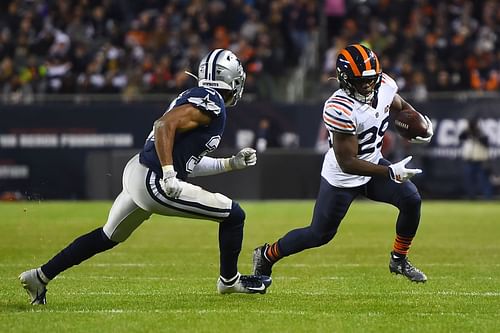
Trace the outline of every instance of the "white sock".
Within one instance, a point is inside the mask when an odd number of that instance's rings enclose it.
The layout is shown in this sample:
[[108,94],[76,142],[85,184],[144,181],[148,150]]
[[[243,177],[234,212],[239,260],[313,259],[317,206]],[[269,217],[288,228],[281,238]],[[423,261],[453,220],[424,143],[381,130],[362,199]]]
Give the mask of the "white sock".
[[238,271],[237,274],[233,277],[229,279],[225,279],[224,277],[220,276],[221,281],[225,284],[228,285],[234,285],[238,280],[241,274]]
[[37,268],[37,272],[38,276],[42,281],[43,283],[48,284],[51,280],[45,276],[45,275],[41,269],[42,268]]

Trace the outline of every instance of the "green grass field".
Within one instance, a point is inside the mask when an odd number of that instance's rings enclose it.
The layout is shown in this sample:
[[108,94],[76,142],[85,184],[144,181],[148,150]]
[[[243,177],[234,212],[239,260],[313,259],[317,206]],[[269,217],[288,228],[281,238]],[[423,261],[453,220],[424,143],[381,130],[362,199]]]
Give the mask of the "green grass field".
[[[110,206],[109,202],[25,202],[0,204],[0,332],[345,332],[500,332],[500,204],[475,202],[424,202],[421,225],[410,256],[411,261],[428,275],[429,281],[425,284],[414,284],[399,276],[391,275],[388,270],[388,258],[394,236],[394,222],[398,211],[388,205],[359,201],[353,204],[335,239],[324,247],[307,251],[285,259],[274,267],[273,284],[266,295],[218,295],[215,286],[218,270],[217,225],[211,222],[176,219],[155,216],[135,232],[127,242],[62,274],[49,285],[46,306],[31,306],[16,277],[21,271],[41,264],[79,235],[104,224]],[[248,212],[239,270],[244,274],[251,271],[251,255],[253,247],[275,240],[291,228],[309,224],[313,201],[274,201],[270,202],[243,202],[242,207]]]

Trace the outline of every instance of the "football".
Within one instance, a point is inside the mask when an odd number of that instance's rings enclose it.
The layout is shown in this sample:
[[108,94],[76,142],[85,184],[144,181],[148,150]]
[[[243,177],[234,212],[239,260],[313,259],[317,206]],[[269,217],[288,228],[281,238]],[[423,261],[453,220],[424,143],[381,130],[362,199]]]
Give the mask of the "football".
[[427,136],[428,125],[425,119],[419,112],[412,110],[402,110],[396,115],[394,123],[395,127],[400,136],[404,138],[409,140],[414,138],[418,136],[423,137]]

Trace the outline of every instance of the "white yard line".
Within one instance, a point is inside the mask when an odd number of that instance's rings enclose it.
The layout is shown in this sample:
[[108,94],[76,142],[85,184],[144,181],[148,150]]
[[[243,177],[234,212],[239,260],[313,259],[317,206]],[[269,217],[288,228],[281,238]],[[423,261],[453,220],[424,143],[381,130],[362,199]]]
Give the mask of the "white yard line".
[[[49,313],[70,314],[110,314],[114,315],[129,314],[150,314],[155,313],[164,314],[181,315],[185,314],[190,315],[196,314],[200,315],[211,314],[241,314],[241,310],[219,309],[206,309],[202,310],[182,309],[153,309],[149,310],[127,309],[110,309],[92,310],[86,309],[82,310],[74,309],[59,310],[42,308],[23,312],[13,312],[8,315],[20,315],[25,316],[28,314]],[[257,310],[245,309],[244,313],[248,314],[277,315],[293,315],[300,316],[311,315],[314,317],[323,316],[330,317],[343,317],[345,314],[333,314],[330,312],[314,312],[286,310]],[[445,316],[458,317],[469,317],[476,316],[475,314],[458,312],[412,312],[412,315],[423,317],[441,317]],[[359,312],[355,313],[350,313],[349,316],[364,317],[372,317],[393,315],[391,313],[377,312]]]
[[[114,262],[110,263],[85,263],[84,265],[91,267],[159,267],[186,266],[185,263],[180,264],[170,263],[121,263]],[[351,263],[347,264],[341,263],[306,264],[305,264],[287,263],[283,266],[300,268],[321,267],[325,268],[332,267],[380,267],[380,264],[365,264]],[[500,263],[469,264],[453,263],[420,263],[420,266],[424,267],[433,267],[437,266],[442,267],[482,267],[486,266],[491,267],[500,267]],[[0,267],[31,267],[33,263],[0,263]],[[199,263],[201,264],[188,264],[187,266],[206,266],[207,264]],[[252,264],[246,264],[243,262],[238,264],[241,266],[249,266]]]

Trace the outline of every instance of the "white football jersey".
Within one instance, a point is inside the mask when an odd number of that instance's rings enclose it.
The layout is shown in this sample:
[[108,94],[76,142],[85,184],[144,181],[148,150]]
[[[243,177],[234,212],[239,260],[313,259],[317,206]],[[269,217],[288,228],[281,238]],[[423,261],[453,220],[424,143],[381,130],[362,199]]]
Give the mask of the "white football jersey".
[[[358,140],[358,158],[372,163],[377,164],[382,157],[381,150],[383,136],[388,127],[390,106],[397,92],[398,88],[394,80],[387,75],[383,73],[381,85],[378,92],[378,103],[376,108],[360,102],[349,96],[341,89],[334,92],[327,100],[324,105],[323,116],[324,123],[329,132],[330,142],[333,142],[333,133],[337,132],[356,135]],[[338,187],[347,188],[359,186],[368,182],[372,177],[349,174],[342,171],[336,159],[335,153],[333,148],[326,153],[321,173],[322,177],[326,179],[331,185]]]

